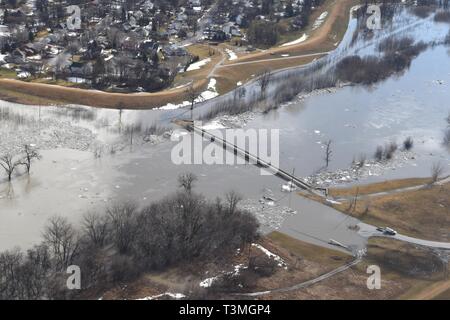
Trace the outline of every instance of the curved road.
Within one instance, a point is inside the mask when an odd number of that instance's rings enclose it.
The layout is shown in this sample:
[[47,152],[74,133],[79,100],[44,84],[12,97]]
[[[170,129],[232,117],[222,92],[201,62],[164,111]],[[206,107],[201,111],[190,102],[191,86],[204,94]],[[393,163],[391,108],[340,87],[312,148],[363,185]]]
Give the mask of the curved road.
[[293,291],[305,288],[327,279],[337,274],[345,271],[362,261],[362,257],[359,257],[354,260],[329,272],[322,275],[318,277],[298,284],[291,286],[277,289],[258,292],[250,293],[237,293],[233,295],[239,296],[256,297],[273,293],[279,293],[284,292]]
[[450,243],[444,242],[431,241],[407,236],[400,234],[393,236],[386,235],[379,231],[374,226],[367,224],[363,223],[359,223],[358,226],[360,228],[358,232],[361,236],[368,238],[373,237],[382,237],[394,239],[417,245],[433,248],[437,249],[450,250]]

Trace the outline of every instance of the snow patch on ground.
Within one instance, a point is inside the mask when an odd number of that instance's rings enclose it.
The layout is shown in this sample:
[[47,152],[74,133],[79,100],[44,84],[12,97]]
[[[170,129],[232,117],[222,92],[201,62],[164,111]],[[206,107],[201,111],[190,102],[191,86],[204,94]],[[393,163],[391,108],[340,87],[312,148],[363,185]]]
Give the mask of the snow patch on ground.
[[208,58],[201,60],[194,63],[190,64],[186,71],[188,72],[191,71],[200,69],[202,67],[207,64],[211,61],[211,58]]
[[259,244],[254,243],[251,245],[259,249],[267,256],[271,259],[275,260],[278,264],[278,266],[287,269],[287,266],[283,259],[279,256],[273,253]]
[[163,297],[167,296],[174,299],[182,299],[186,297],[184,294],[178,293],[173,293],[167,292],[165,293],[153,296],[143,297],[145,298],[135,299],[138,300],[155,300],[160,298]]
[[7,56],[7,54],[0,54],[0,65],[2,63],[6,63],[5,59]]
[[213,277],[205,279],[199,283],[200,287],[207,288],[211,287],[214,281],[216,281],[218,278],[218,276],[214,277]]
[[314,30],[320,27],[328,15],[328,12],[326,11],[322,13],[316,20],[313,25],[313,27],[312,29]]
[[207,90],[203,92],[200,96],[200,98],[199,102],[207,100],[214,98],[218,96],[218,93],[216,89],[216,83],[217,83],[216,79],[212,78],[211,78],[208,84]]
[[229,49],[225,49],[226,53],[228,54],[229,58],[228,60],[233,61],[231,60],[236,60],[238,58],[235,52]]
[[205,288],[209,288],[212,286],[214,282],[218,280],[222,277],[228,275],[234,276],[238,276],[243,269],[248,269],[246,268],[248,267],[243,264],[239,264],[234,266],[234,270],[230,272],[222,271],[218,276],[207,278],[201,281],[199,285],[201,287]]
[[296,40],[286,43],[282,44],[281,47],[295,45],[303,42],[307,40],[308,38],[308,36],[305,32],[301,37]]
[[[199,103],[216,97],[219,95],[216,89],[216,79],[212,78],[211,78],[208,84],[208,86],[206,90],[200,94],[198,98],[195,101],[195,103]],[[169,103],[157,109],[162,110],[172,110],[180,108],[189,106],[191,102],[187,101],[183,101],[182,103],[176,104]]]

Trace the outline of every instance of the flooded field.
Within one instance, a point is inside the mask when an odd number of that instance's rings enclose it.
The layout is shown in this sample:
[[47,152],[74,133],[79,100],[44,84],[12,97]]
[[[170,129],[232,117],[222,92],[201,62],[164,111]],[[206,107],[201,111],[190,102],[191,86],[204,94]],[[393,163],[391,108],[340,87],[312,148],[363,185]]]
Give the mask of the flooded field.
[[[347,227],[359,223],[331,209],[289,193],[280,192],[283,181],[276,177],[260,175],[259,169],[251,165],[222,166],[192,165],[188,167],[173,164],[170,156],[174,143],[169,139],[176,126],[170,120],[180,117],[187,117],[189,109],[134,111],[105,110],[86,107],[50,107],[24,106],[0,101],[0,153],[18,153],[24,143],[35,145],[41,151],[42,159],[34,163],[29,176],[20,169],[9,183],[3,173],[0,177],[0,251],[16,246],[29,247],[40,239],[42,227],[50,216],[64,215],[77,224],[85,212],[103,208],[118,200],[134,200],[143,205],[177,190],[177,175],[187,171],[194,172],[199,178],[196,190],[212,198],[223,195],[232,189],[244,195],[243,205],[257,214],[264,231],[280,228],[287,233],[304,240],[324,245],[332,239],[359,249],[364,247],[366,239]],[[337,89],[323,90],[303,97],[270,112],[236,116],[237,121],[245,117],[246,128],[280,129],[280,166],[287,171],[295,170],[297,176],[308,177],[323,166],[324,142],[332,139],[333,155],[328,170],[346,169],[362,155],[368,160],[372,159],[377,146],[396,141],[400,146],[407,137],[413,137],[414,146],[411,152],[405,153],[399,150],[392,161],[367,168],[367,174],[357,182],[361,183],[398,178],[430,176],[430,166],[437,161],[442,162],[450,174],[450,154],[442,143],[450,108],[446,102],[450,100],[450,70],[449,47],[440,43],[449,32],[449,24],[433,22],[432,16],[424,19],[406,12],[399,12],[390,28],[382,29],[375,37],[353,36],[358,24],[353,18],[346,36],[339,48],[326,59],[331,66],[339,56],[379,54],[376,45],[392,34],[411,35],[415,40],[437,43],[429,46],[402,72],[371,86],[348,86]],[[199,115],[230,95],[214,99],[197,107],[195,116]],[[256,86],[251,82],[246,88],[249,97]],[[219,116],[212,124],[224,122]],[[260,201],[264,196],[275,201]],[[353,181],[336,181],[340,184]]]

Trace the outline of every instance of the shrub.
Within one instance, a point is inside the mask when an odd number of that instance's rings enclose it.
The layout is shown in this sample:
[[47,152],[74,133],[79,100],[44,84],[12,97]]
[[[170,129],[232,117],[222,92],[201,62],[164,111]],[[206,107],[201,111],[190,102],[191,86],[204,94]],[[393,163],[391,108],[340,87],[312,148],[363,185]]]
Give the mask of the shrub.
[[434,20],[435,22],[439,22],[450,23],[450,12],[448,11],[441,11],[435,14]]
[[413,147],[414,142],[413,141],[412,137],[409,137],[405,139],[403,143],[403,146],[405,150],[411,150]]
[[374,156],[377,161],[382,161],[383,159],[383,147],[381,146],[377,146]]
[[449,128],[444,131],[443,141],[443,145],[446,147],[450,147],[450,128]]

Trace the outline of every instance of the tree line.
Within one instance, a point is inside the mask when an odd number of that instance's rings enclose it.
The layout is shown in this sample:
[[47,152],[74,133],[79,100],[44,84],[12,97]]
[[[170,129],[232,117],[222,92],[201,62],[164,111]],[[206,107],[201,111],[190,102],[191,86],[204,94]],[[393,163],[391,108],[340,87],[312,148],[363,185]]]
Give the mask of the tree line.
[[16,169],[20,166],[24,166],[28,174],[30,173],[32,164],[35,160],[41,159],[42,157],[38,150],[34,148],[27,144],[24,144],[22,148],[21,153],[16,155],[17,154],[7,153],[0,156],[0,165],[4,170],[6,174],[8,181],[12,181],[12,176]]
[[[133,280],[143,273],[172,267],[185,266],[191,263],[207,263],[213,261],[220,261],[235,253],[237,248],[255,241],[258,236],[258,223],[255,217],[248,212],[239,209],[238,204],[241,198],[234,192],[227,193],[224,199],[218,198],[214,201],[208,201],[200,194],[194,192],[193,187],[197,178],[190,173],[179,176],[179,191],[140,209],[135,202],[124,202],[111,205],[105,211],[90,212],[85,215],[79,228],[75,228],[65,217],[54,217],[49,220],[43,231],[43,241],[25,252],[18,249],[11,250],[0,253],[0,299],[65,299],[82,297],[94,292],[100,292],[116,284]],[[80,266],[82,290],[68,290],[66,286],[67,277],[66,270],[71,265]]]

